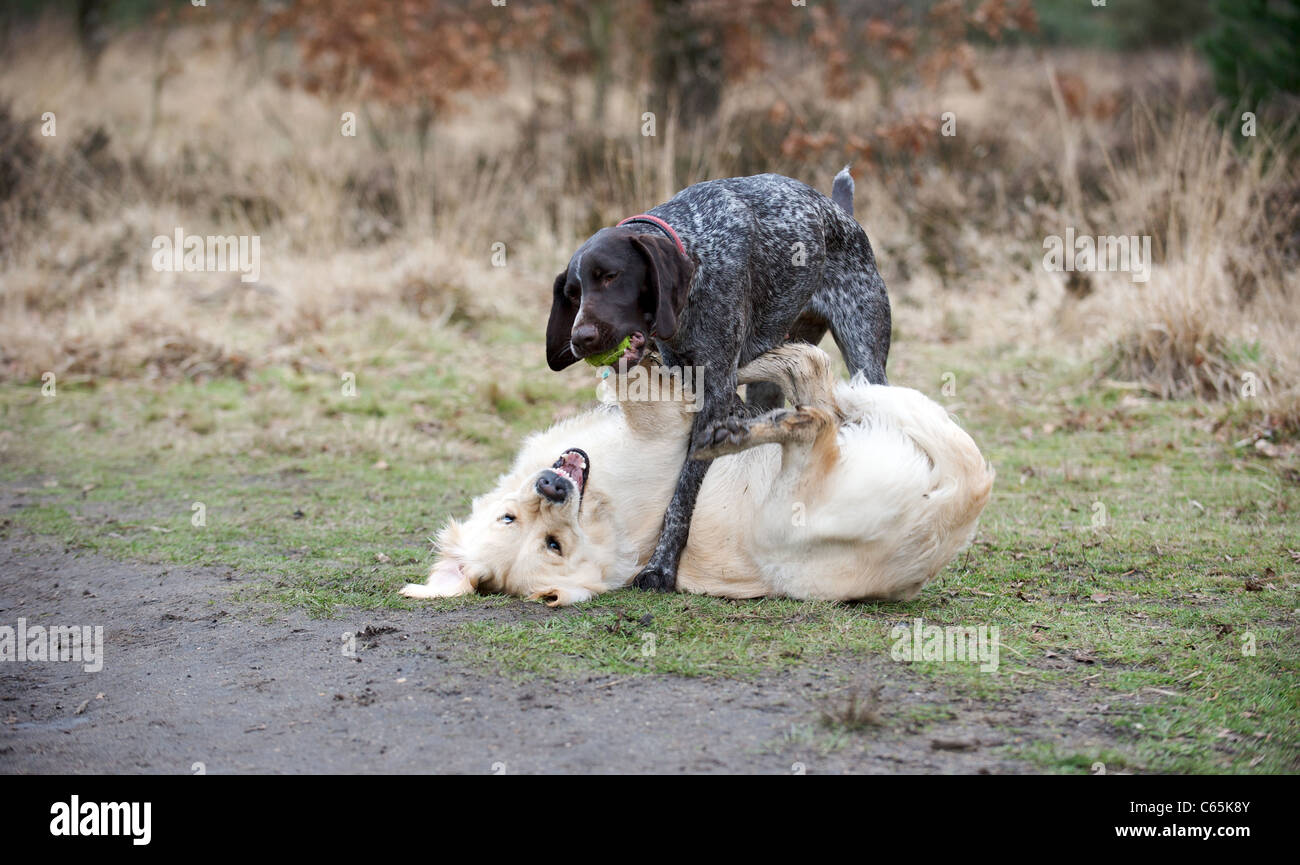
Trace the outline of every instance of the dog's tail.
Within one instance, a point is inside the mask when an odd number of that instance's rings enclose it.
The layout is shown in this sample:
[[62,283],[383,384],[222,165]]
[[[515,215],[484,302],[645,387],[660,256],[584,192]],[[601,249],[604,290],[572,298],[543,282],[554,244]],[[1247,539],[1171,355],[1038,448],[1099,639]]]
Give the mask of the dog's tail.
[[847,164],[834,178],[832,188],[832,200],[851,216],[854,214],[854,196],[855,186],[850,172],[850,168]]

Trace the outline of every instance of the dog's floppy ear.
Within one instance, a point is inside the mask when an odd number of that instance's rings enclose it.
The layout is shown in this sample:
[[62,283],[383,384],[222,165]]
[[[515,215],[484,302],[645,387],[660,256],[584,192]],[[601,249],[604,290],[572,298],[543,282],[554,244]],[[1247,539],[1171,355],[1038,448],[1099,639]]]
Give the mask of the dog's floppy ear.
[[640,234],[629,238],[633,246],[647,261],[647,278],[642,304],[644,309],[654,315],[653,335],[661,339],[671,339],[676,332],[680,315],[686,304],[695,267],[694,263],[683,255],[672,241],[660,235]]
[[561,370],[576,362],[578,358],[573,354],[571,343],[572,330],[578,310],[565,295],[564,288],[567,281],[567,269],[556,277],[553,288],[553,300],[548,322],[546,336],[546,345],[547,361],[550,368],[555,371]]

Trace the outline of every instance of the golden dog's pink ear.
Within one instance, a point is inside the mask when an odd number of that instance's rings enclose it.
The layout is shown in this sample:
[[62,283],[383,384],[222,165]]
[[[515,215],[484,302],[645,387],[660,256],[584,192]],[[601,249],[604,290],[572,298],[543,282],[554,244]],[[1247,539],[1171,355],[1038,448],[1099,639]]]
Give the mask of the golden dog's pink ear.
[[425,584],[408,584],[399,592],[406,597],[422,599],[450,597],[472,594],[476,590],[477,580],[470,578],[456,560],[448,558],[439,560],[434,566]]

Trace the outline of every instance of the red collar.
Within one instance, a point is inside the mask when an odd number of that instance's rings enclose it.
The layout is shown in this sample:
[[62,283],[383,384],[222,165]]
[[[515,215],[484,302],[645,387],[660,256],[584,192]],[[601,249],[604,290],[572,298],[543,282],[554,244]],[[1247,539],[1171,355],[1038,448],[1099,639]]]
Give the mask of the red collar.
[[665,231],[673,241],[681,255],[686,256],[686,252],[683,244],[676,232],[667,222],[655,216],[647,214],[639,214],[624,219],[616,225],[621,226],[631,222],[648,222],[657,226]]

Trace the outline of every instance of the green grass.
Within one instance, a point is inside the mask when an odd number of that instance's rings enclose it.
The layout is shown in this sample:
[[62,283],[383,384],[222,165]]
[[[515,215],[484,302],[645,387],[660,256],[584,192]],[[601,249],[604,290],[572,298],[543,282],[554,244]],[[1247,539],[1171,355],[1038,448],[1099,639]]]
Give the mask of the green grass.
[[[750,677],[811,663],[889,654],[893,625],[920,617],[926,624],[997,625],[1002,633],[999,671],[983,674],[972,664],[915,663],[908,667],[955,693],[995,702],[1024,687],[1063,693],[1087,689],[1133,705],[1115,721],[1118,740],[1109,750],[1082,754],[1043,739],[1017,751],[1050,771],[1087,772],[1096,761],[1115,771],[1296,771],[1300,652],[1297,648],[1297,492],[1294,462],[1270,461],[1215,439],[1205,406],[1140,399],[1127,390],[1095,383],[1087,369],[1001,350],[904,344],[896,351],[890,377],[938,396],[945,380],[957,387],[945,400],[972,433],[1000,474],[976,544],[913,602],[895,605],[745,601],[616,592],[580,608],[524,616],[474,615],[459,625],[475,660],[511,676],[601,674]],[[464,364],[450,342],[419,358],[379,355],[356,362],[358,395],[343,397],[337,376],[270,368],[245,380],[161,385],[137,381],[63,382],[55,398],[41,397],[38,384],[0,386],[0,479],[28,505],[4,516],[15,526],[118,558],[228,567],[258,579],[242,598],[299,607],[325,617],[342,607],[404,609],[421,606],[394,594],[403,582],[422,578],[430,560],[428,537],[504,469],[521,436],[591,399],[589,371],[548,374],[537,364]],[[511,606],[525,601],[467,598],[422,605],[433,610]],[[491,344],[511,345],[519,337],[508,329],[482,335]],[[205,508],[206,525],[192,524],[196,501]]]

